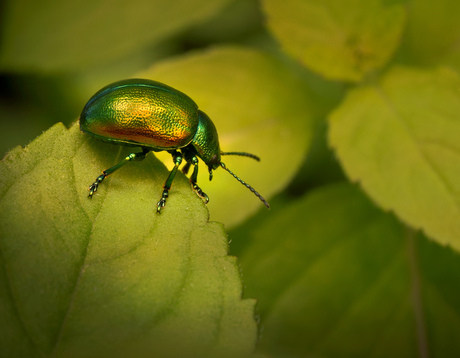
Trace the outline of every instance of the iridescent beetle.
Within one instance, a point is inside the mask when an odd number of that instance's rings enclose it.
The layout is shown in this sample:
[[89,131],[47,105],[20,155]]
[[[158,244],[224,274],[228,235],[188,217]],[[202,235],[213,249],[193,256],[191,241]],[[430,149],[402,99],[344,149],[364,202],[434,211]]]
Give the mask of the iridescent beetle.
[[184,174],[188,173],[190,166],[194,166],[193,172],[189,178],[192,188],[205,203],[210,200],[197,184],[198,166],[198,158],[202,159],[209,169],[209,181],[213,175],[212,171],[220,166],[251,191],[269,208],[269,204],[253,187],[246,183],[226,167],[221,161],[221,155],[236,155],[249,157],[259,161],[259,157],[245,152],[221,152],[216,128],[211,120],[205,113],[201,111],[192,99],[180,91],[159,82],[143,79],[129,79],[113,83],[101,89],[87,102],[80,116],[80,127],[82,131],[100,140],[120,145],[141,147],[142,151],[130,154],[117,164],[103,172],[89,188],[90,199],[97,190],[100,183],[108,176],[130,161],[137,160],[143,160],[148,152],[168,151],[173,157],[174,166],[165,182],[161,198],[157,204],[158,214],[165,205],[170,189],[178,168],[184,158],[186,163],[182,170]]

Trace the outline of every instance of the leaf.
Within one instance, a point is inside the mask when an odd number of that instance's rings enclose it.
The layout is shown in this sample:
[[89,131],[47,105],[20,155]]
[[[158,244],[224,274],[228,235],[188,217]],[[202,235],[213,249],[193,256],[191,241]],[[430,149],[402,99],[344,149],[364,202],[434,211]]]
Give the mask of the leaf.
[[406,46],[409,49],[412,56],[412,61],[423,64],[434,63],[449,56],[454,52],[458,52],[458,40],[460,37],[460,24],[459,20],[460,6],[460,2],[453,0],[442,0],[434,2],[427,0],[411,0],[410,2],[407,29],[405,38]]
[[251,243],[241,257],[246,295],[258,297],[262,334],[259,350],[263,353],[284,356],[357,357],[411,357],[428,356],[456,357],[460,348],[458,337],[460,333],[460,291],[457,283],[460,278],[460,256],[449,249],[441,247],[404,227],[392,215],[381,212],[354,185],[340,183],[318,189],[294,203],[281,208],[268,219],[252,228],[246,239]]
[[405,21],[405,13],[402,5],[398,4],[385,5],[382,0],[356,0],[352,1],[320,0],[287,0],[282,2],[274,0],[263,0],[263,5],[268,21],[268,26],[282,46],[285,51],[300,61],[308,68],[330,79],[350,81],[360,81],[366,73],[372,72],[381,67],[386,63],[399,44]]
[[150,1],[144,0],[126,1],[101,1],[81,0],[65,2],[55,0],[38,3],[30,0],[7,1],[2,18],[3,30],[0,65],[4,69],[39,69],[49,71],[76,70],[109,61],[136,51],[143,47],[151,46],[198,22],[208,18],[228,4],[228,0],[211,1],[207,0],[165,2],[161,0]]
[[[253,187],[267,199],[279,192],[287,185],[303,161],[310,145],[314,124],[313,111],[315,106],[310,99],[309,89],[296,72],[278,59],[262,51],[231,46],[217,47],[207,51],[197,52],[158,64],[138,76],[154,79],[168,84],[190,96],[206,114],[210,116],[218,131],[221,150],[225,152],[240,151],[253,153],[261,157],[261,163],[251,159],[233,156],[223,156],[222,161],[234,172]],[[207,167],[200,161],[199,185],[210,198],[208,206],[212,219],[225,223],[228,228],[240,222],[258,209],[266,210],[259,200],[232,177],[220,169],[215,172],[213,181],[209,183]],[[171,156],[165,153],[159,155],[169,167],[172,163]]]
[[0,224],[0,356],[102,357],[151,356],[189,356],[206,353],[209,349],[237,354],[252,352],[256,336],[256,326],[253,316],[253,300],[241,300],[241,282],[235,258],[227,256],[227,239],[221,224],[208,222],[207,208],[191,189],[187,179],[180,173],[176,178],[165,209],[161,215],[155,213],[167,172],[162,164],[151,154],[142,162],[129,163],[104,181],[92,200],[87,199],[87,187],[101,171],[117,162],[129,153],[127,148],[99,142],[80,132],[77,123],[67,130],[58,123],[24,149],[17,147],[0,164],[0,210],[2,217]]
[[197,48],[204,44],[215,43],[230,43],[236,41],[246,40],[252,36],[255,31],[260,31],[263,19],[261,14],[259,1],[231,1],[224,9],[208,20],[192,28],[191,31],[187,31],[187,41],[191,41]]
[[440,243],[460,250],[460,144],[458,137],[460,130],[460,79],[457,73],[444,69],[434,71],[397,68],[389,72],[380,82],[351,91],[343,103],[330,117],[330,143],[336,150],[338,156],[348,176],[354,181],[359,181],[366,192],[382,207],[387,210],[392,210],[404,221],[415,228],[422,228],[427,235]]

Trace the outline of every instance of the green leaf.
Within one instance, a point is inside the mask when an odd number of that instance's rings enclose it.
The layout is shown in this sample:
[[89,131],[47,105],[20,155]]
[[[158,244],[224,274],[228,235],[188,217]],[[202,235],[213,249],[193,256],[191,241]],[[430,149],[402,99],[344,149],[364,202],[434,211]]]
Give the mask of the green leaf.
[[268,26],[281,44],[284,50],[300,61],[307,67],[330,79],[350,81],[359,81],[366,73],[374,71],[385,64],[399,44],[405,21],[405,13],[402,5],[398,4],[384,5],[382,0],[357,0],[351,1],[321,0],[288,0],[284,1],[270,0],[263,0],[264,9],[268,19]]
[[272,217],[253,227],[248,239],[251,243],[241,257],[247,295],[258,297],[263,333],[259,348],[263,353],[292,356],[349,357],[417,357],[430,355],[444,357],[456,357],[460,349],[458,338],[460,334],[460,291],[457,286],[460,279],[460,255],[440,246],[402,226],[392,215],[381,212],[353,185],[341,183],[319,189],[290,205],[273,212]]
[[196,0],[192,2],[187,0],[168,2],[161,0],[137,0],[126,2],[80,0],[68,2],[53,0],[38,3],[32,0],[7,1],[2,18],[3,32],[0,62],[0,66],[5,69],[39,69],[49,71],[76,70],[109,61],[136,51],[143,47],[151,46],[211,16],[228,4],[230,0]]
[[[296,72],[278,59],[262,51],[237,47],[218,47],[207,51],[197,52],[158,64],[139,76],[166,83],[189,95],[198,105],[200,109],[210,116],[218,131],[221,150],[225,152],[240,151],[253,153],[261,157],[261,163],[245,157],[223,156],[222,161],[234,172],[253,187],[267,199],[279,192],[287,185],[298,169],[305,157],[310,144],[314,125],[313,112],[315,106],[311,103],[309,89]],[[246,218],[257,210],[265,208],[257,198],[227,173],[220,169],[215,172],[213,181],[209,182],[209,174],[206,166],[200,161],[199,185],[211,198],[208,206],[212,220],[216,220],[232,226]],[[171,155],[161,152],[159,156],[168,166],[172,165]]]
[[129,153],[129,149],[97,141],[80,132],[77,123],[68,130],[58,123],[24,149],[17,147],[0,164],[0,210],[2,217],[0,224],[0,355],[9,357],[34,356],[72,357],[181,356],[205,353],[210,349],[241,354],[252,351],[256,337],[256,324],[253,318],[253,300],[241,300],[241,282],[235,258],[227,256],[227,238],[221,224],[208,222],[207,208],[191,189],[187,179],[179,173],[162,215],[156,214],[156,204],[160,197],[167,170],[152,154],[141,162],[129,163],[104,181],[91,201],[87,197],[87,188],[101,171],[119,161]]
[[436,62],[447,57],[454,52],[458,52],[458,41],[460,37],[460,23],[459,19],[460,7],[460,2],[453,0],[440,0],[436,1],[424,0],[409,0],[409,12],[407,28],[405,39],[405,46],[410,50],[413,61],[424,64]]
[[460,142],[458,136],[460,132],[460,79],[457,73],[445,69],[433,70],[417,70],[405,68],[396,68],[389,72],[379,83],[352,90],[342,104],[330,117],[330,142],[334,148],[348,176],[354,181],[358,181],[369,195],[383,208],[394,211],[401,219],[415,228],[421,228],[432,238],[441,243],[460,250]]

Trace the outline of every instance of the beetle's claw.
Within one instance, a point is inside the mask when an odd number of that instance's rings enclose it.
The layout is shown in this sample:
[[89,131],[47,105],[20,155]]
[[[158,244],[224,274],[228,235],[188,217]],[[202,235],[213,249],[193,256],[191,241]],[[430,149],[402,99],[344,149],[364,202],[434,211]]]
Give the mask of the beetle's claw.
[[96,179],[96,183],[95,181],[92,185],[90,185],[88,189],[89,191],[88,197],[91,199],[92,198],[94,193],[97,191],[98,187],[98,186],[101,181],[97,180]]
[[161,209],[165,207],[166,199],[167,198],[162,198],[157,204],[157,213],[160,214],[161,214]]
[[161,208],[164,207],[165,203],[165,201],[164,200],[160,200],[157,204],[157,213],[160,214],[161,214]]
[[169,195],[168,190],[165,189],[162,194],[162,198],[160,200],[157,204],[157,213],[160,214],[161,214],[161,209],[165,207],[166,201],[166,200],[168,196]]
[[97,190],[98,185],[95,183],[94,183],[90,186],[89,187],[89,192],[88,197],[91,199],[93,195]]
[[92,198],[93,194],[97,191],[98,187],[99,184],[104,180],[107,175],[106,172],[102,172],[104,173],[98,177],[97,178],[95,182],[89,186],[88,191],[89,189],[89,193],[88,197],[91,198]]

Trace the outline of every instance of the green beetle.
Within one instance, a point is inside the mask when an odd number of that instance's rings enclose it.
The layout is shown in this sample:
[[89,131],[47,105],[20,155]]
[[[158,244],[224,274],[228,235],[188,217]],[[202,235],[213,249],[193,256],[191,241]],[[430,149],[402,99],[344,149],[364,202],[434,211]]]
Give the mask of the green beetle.
[[201,111],[192,99],[183,93],[171,87],[156,81],[143,79],[129,79],[113,83],[103,88],[91,97],[85,106],[80,116],[80,130],[100,140],[121,145],[141,147],[142,151],[130,154],[119,163],[104,171],[89,188],[89,199],[97,190],[99,185],[105,178],[130,161],[137,160],[143,160],[148,152],[168,151],[173,157],[174,166],[165,182],[161,198],[157,204],[157,212],[160,213],[166,202],[170,189],[178,168],[184,158],[186,163],[182,170],[184,174],[188,173],[190,166],[194,166],[193,172],[189,179],[192,187],[196,194],[206,203],[210,200],[197,184],[198,166],[198,158],[201,158],[208,167],[210,181],[212,177],[212,171],[220,167],[224,169],[252,192],[269,208],[268,202],[251,186],[243,181],[225,166],[221,161],[221,155],[238,155],[260,160],[257,156],[244,152],[221,152],[216,128],[211,120],[205,113]]

